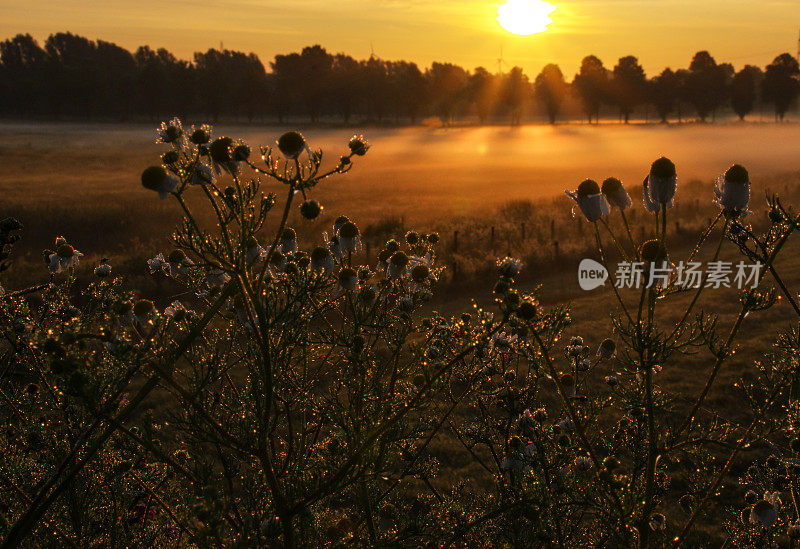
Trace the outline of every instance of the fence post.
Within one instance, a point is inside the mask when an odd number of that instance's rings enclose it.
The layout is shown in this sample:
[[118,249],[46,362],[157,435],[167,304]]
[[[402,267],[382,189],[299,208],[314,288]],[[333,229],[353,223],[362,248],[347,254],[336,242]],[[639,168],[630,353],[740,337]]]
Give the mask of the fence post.
[[551,236],[551,240],[554,240],[555,238],[555,219],[553,218],[551,218],[550,229]]
[[453,241],[453,251],[456,252],[458,251],[458,234],[459,234],[458,230],[454,230]]
[[490,246],[493,251],[494,249],[495,231],[495,227],[493,226],[491,226],[490,242]]
[[559,247],[559,243],[558,241],[554,241],[554,255],[555,259],[558,259],[560,256]]
[[522,223],[521,224],[521,239],[524,240],[526,239],[526,227],[524,222]]

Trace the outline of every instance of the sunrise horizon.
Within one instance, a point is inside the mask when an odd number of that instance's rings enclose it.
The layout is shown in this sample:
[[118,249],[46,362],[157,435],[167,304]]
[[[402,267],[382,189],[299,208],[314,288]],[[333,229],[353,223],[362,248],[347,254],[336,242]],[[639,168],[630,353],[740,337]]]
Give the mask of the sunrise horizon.
[[800,7],[783,1],[765,2],[755,14],[747,3],[706,0],[688,8],[673,0],[659,0],[645,4],[615,0],[600,2],[552,1],[551,22],[530,34],[509,32],[497,19],[505,4],[536,2],[540,0],[513,0],[509,2],[474,1],[461,4],[449,1],[428,5],[415,1],[355,2],[352,9],[332,9],[315,0],[306,0],[288,8],[273,2],[230,1],[219,4],[196,2],[191,16],[176,16],[183,3],[162,7],[150,0],[132,6],[125,2],[112,2],[97,6],[91,17],[75,17],[76,4],[68,2],[53,6],[38,0],[21,5],[1,0],[0,9],[7,15],[0,24],[0,37],[7,39],[27,32],[42,44],[51,33],[67,32],[115,43],[132,51],[143,45],[170,50],[179,58],[191,60],[195,52],[218,48],[256,53],[267,67],[274,56],[318,44],[332,53],[344,53],[363,60],[373,55],[384,60],[409,60],[427,69],[433,62],[450,62],[472,70],[480,66],[496,73],[498,68],[520,67],[528,74],[537,74],[548,62],[558,64],[566,76],[576,73],[584,56],[595,55],[609,65],[624,56],[635,55],[648,74],[687,66],[697,51],[707,51],[738,69],[748,64],[764,66],[781,53],[796,55],[800,20]]

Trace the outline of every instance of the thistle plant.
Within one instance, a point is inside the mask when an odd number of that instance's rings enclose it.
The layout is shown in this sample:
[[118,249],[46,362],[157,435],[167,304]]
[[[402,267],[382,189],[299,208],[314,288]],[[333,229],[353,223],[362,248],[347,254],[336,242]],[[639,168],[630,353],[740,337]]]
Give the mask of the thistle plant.
[[[680,197],[676,166],[665,157],[654,162],[643,184],[643,204],[653,227],[646,239],[635,239],[626,218],[634,203],[619,179],[584,180],[570,196],[594,231],[598,257],[611,273],[615,257],[637,267],[640,285],[612,284],[614,300],[605,330],[577,334],[568,305],[543,306],[541,287],[526,288],[517,283],[524,266],[517,258],[499,258],[492,293],[459,315],[436,312],[434,294],[443,269],[437,261],[438,235],[411,231],[388,240],[371,262],[362,251],[362,233],[355,218],[326,210],[314,197],[315,186],[347,173],[371,148],[363,137],[355,136],[332,162],[297,132],[287,132],[256,154],[245,142],[172,120],[160,126],[156,139],[166,147],[159,163],[142,171],[143,196],[173,201],[183,215],[167,248],[147,262],[148,273],[180,289],[168,299],[130,290],[107,258],[91,265],[66,234],[42,254],[48,282],[0,294],[2,451],[0,525],[3,546],[337,547],[346,546],[639,547],[692,546],[725,538],[731,546],[758,547],[800,540],[796,474],[800,467],[800,372],[800,309],[775,262],[800,224],[800,215],[769,194],[766,229],[752,226],[750,173],[737,164],[721,175],[710,194],[720,209],[690,250],[674,249],[667,236],[668,219]],[[730,366],[747,319],[763,315],[779,301],[788,302],[799,316],[794,325],[775,334],[775,347],[743,372],[733,388],[742,404],[733,415],[714,408],[709,397]],[[689,285],[683,264],[705,255],[714,263],[733,253],[761,267],[739,294],[737,314],[729,324],[708,311],[716,302],[714,277],[705,271]],[[687,392],[674,392],[659,380],[684,357],[691,357],[699,380]],[[23,227],[12,218],[0,222],[0,271],[7,269]],[[453,476],[453,459],[469,463],[470,475]],[[305,241],[309,224],[319,236]]]

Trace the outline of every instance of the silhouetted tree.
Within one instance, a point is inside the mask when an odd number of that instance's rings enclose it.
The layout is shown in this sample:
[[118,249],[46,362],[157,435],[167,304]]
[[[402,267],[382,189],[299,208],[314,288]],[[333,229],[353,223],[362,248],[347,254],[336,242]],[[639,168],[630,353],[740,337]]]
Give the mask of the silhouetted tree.
[[498,79],[483,67],[478,67],[469,78],[468,87],[468,96],[469,100],[474,107],[475,111],[481,125],[485,124],[487,120],[492,114],[498,99]]
[[506,108],[510,116],[512,126],[520,124],[526,101],[531,94],[530,83],[520,67],[513,67],[503,81],[502,102]]
[[674,72],[669,68],[666,68],[650,82],[649,98],[659,116],[662,123],[668,122],[668,117],[675,109],[676,104],[680,99],[681,90],[679,85],[681,84],[679,75]]
[[358,106],[359,102],[365,91],[362,76],[362,66],[358,61],[346,54],[341,53],[334,56],[329,94],[332,105],[347,125]]
[[626,124],[635,108],[645,100],[647,88],[647,79],[644,71],[635,56],[627,56],[620,58],[613,70],[612,91],[614,103],[618,106]]
[[0,107],[3,111],[18,115],[29,115],[39,112],[43,107],[44,96],[43,92],[45,81],[47,77],[47,54],[30,34],[19,34],[13,38],[0,43]]
[[766,68],[762,85],[764,100],[774,105],[776,119],[783,120],[792,102],[797,98],[800,87],[798,80],[800,76],[800,66],[797,60],[788,53],[784,53],[775,58]]
[[609,97],[609,83],[608,72],[599,58],[593,55],[583,58],[579,72],[574,78],[572,84],[578,96],[581,100],[583,109],[587,116],[589,123],[591,123],[594,116],[595,121],[599,121],[599,113],[601,104],[608,101]]
[[748,65],[734,75],[730,85],[730,94],[731,106],[734,112],[739,116],[740,120],[744,121],[747,114],[751,113],[755,107],[757,96],[757,87],[758,69]]
[[542,70],[536,78],[534,83],[535,95],[545,108],[550,124],[555,124],[559,112],[567,91],[567,86],[564,80],[563,75],[558,65],[552,64],[548,64]]
[[427,78],[429,86],[432,111],[437,114],[442,122],[446,124],[450,123],[455,115],[463,105],[466,96],[468,77],[468,73],[461,67],[448,63],[440,63],[434,62],[427,73]]
[[326,104],[328,97],[327,93],[330,88],[333,63],[333,56],[320,46],[305,47],[300,54],[276,55],[274,60],[271,64],[277,93],[289,108],[296,108],[305,112],[310,118],[312,122],[317,122],[321,113],[325,111]]
[[690,65],[686,85],[687,100],[693,105],[700,119],[705,122],[708,115],[714,113],[725,101],[727,94],[727,80],[729,76],[729,69],[723,66],[718,65],[712,56],[706,51],[699,51],[694,57]]
[[426,99],[426,83],[425,76],[415,63],[403,61],[389,62],[387,66],[389,82],[389,95],[396,121],[402,116],[408,117],[413,124],[425,107]]

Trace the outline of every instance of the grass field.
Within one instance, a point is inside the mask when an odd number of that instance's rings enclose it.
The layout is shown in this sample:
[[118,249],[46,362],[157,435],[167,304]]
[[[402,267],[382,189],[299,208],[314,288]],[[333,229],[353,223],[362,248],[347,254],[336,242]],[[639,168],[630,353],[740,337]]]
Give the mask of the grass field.
[[[774,191],[798,203],[800,125],[730,125],[555,127],[371,130],[365,132],[373,147],[348,175],[319,186],[314,196],[326,207],[322,220],[313,223],[302,220],[295,211],[291,222],[307,243],[318,239],[337,215],[346,214],[359,224],[376,250],[382,240],[411,227],[442,234],[442,260],[449,268],[448,283],[434,307],[453,315],[470,307],[473,294],[486,303],[491,299],[484,276],[494,257],[514,254],[526,260],[525,288],[541,284],[544,304],[571,302],[574,322],[568,335],[580,335],[593,347],[611,334],[609,316],[616,310],[610,286],[584,293],[577,285],[577,264],[581,257],[594,257],[594,234],[587,223],[571,216],[572,203],[561,192],[587,178],[621,177],[634,196],[633,233],[637,239],[650,237],[652,219],[641,209],[639,185],[652,160],[664,154],[675,160],[680,180],[676,208],[670,212],[669,237],[676,262],[717,210],[712,201],[712,179],[736,161],[748,167],[753,183],[752,222],[757,228],[766,226],[764,191]],[[163,147],[154,144],[152,128],[96,125],[0,124],[0,158],[4,159],[0,180],[0,217],[16,216],[26,227],[19,258],[2,283],[13,286],[23,279],[30,281],[30,268],[39,269],[34,278],[47,278],[39,253],[56,235],[63,235],[85,254],[86,274],[99,257],[110,257],[116,272],[133,274],[137,287],[142,287],[145,260],[158,251],[169,250],[168,236],[178,217],[173,202],[162,202],[139,185],[141,169],[156,162]],[[723,369],[706,405],[733,418],[742,411],[734,385],[773,345],[777,330],[797,320],[787,302],[779,302],[766,319],[755,312],[744,321],[739,351]],[[691,398],[704,382],[714,358],[707,351],[666,363],[656,382]],[[478,465],[453,448],[454,441],[444,434],[432,448],[445,467],[443,480],[480,476]],[[732,323],[739,309],[735,290],[708,290],[700,305],[705,312],[718,314],[722,332]],[[353,131],[315,130],[306,133],[309,140],[335,160]],[[253,145],[272,143],[284,128],[222,127],[215,132],[243,138]],[[800,270],[795,237],[776,266],[791,289],[800,287]],[[676,321],[690,300],[690,295],[675,296],[660,322],[667,327]],[[713,232],[701,256],[708,258],[720,235]],[[732,243],[723,247],[722,259],[736,260]],[[611,226],[621,235],[620,220],[612,215]],[[631,290],[624,298],[633,304],[639,294]],[[171,291],[151,284],[142,291]],[[598,381],[612,370],[594,372]]]
[[[800,125],[718,124],[669,127],[648,125],[562,126],[554,127],[366,130],[373,148],[348,175],[318,186],[314,195],[326,207],[322,221],[304,222],[295,211],[293,223],[308,240],[316,240],[334,217],[345,213],[375,237],[375,244],[408,226],[443,234],[442,258],[458,275],[437,305],[453,313],[470,305],[460,288],[480,289],[487,284],[469,279],[465,264],[487,268],[494,257],[511,253],[527,259],[527,284],[542,283],[545,302],[572,300],[576,332],[598,341],[604,337],[612,294],[608,287],[585,293],[577,286],[577,262],[594,247],[594,235],[585,222],[571,217],[571,203],[561,192],[587,177],[619,176],[634,193],[634,236],[648,235],[650,222],[636,200],[640,180],[652,160],[663,153],[675,161],[681,181],[670,224],[672,242],[690,244],[717,208],[711,204],[712,179],[734,161],[749,167],[753,184],[752,223],[764,225],[764,191],[771,190],[797,198],[800,167],[796,151],[800,136]],[[173,204],[160,201],[139,185],[141,169],[157,161],[162,147],[154,143],[153,128],[143,126],[7,123],[0,125],[0,153],[5,168],[0,173],[0,216],[15,215],[27,226],[17,265],[7,277],[12,283],[19,276],[29,277],[27,266],[38,264],[41,250],[61,233],[85,253],[87,263],[108,256],[118,272],[143,275],[145,260],[159,250],[169,250],[168,236],[178,217]],[[765,326],[753,315],[742,352],[732,364],[730,380],[770,346],[774,326]],[[308,130],[309,141],[335,159],[344,147],[351,130]],[[252,145],[272,143],[283,128],[221,127],[215,133],[244,138]],[[697,357],[663,371],[663,382],[693,385]],[[717,292],[710,306],[726,320],[736,308],[734,295]],[[800,263],[790,251],[779,266],[789,284],[800,282]],[[781,319],[791,319],[788,304],[778,305]],[[459,230],[458,250],[453,250],[453,231]],[[554,239],[561,243],[556,256],[553,248]],[[620,229],[618,218],[611,225]],[[36,266],[45,278],[45,268]]]

